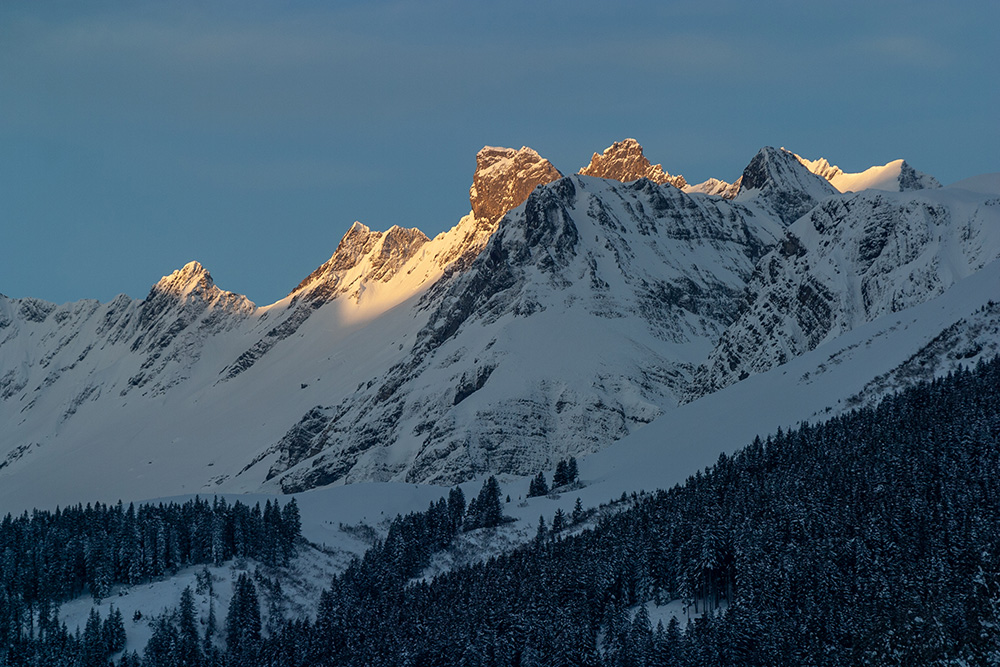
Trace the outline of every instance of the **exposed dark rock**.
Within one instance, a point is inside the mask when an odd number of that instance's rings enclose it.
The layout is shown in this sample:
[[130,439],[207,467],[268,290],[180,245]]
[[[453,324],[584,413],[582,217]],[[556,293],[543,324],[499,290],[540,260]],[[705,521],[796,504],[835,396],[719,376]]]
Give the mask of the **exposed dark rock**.
[[790,224],[810,210],[823,198],[838,193],[827,180],[809,171],[792,152],[765,146],[760,150],[746,167],[741,177],[741,183],[738,197],[756,197],[769,206],[784,224]]

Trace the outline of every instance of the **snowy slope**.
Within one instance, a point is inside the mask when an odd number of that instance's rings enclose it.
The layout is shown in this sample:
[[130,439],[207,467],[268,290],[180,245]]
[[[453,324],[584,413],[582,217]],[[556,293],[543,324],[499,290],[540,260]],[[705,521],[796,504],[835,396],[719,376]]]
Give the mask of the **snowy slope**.
[[762,259],[749,286],[754,299],[736,322],[727,330],[699,373],[694,395],[702,395],[785,362],[864,323],[889,313],[897,313],[936,296],[1000,256],[1000,198],[952,187],[896,193],[873,190],[828,199],[790,226],[782,244]]
[[795,154],[796,158],[813,173],[825,178],[840,192],[857,192],[870,189],[898,192],[940,187],[940,183],[933,177],[917,171],[902,159],[898,159],[881,166],[873,166],[860,173],[846,173],[838,167],[829,163],[825,158],[812,161]]
[[406,359],[338,404],[312,411],[276,445],[277,461],[265,460],[285,491],[326,483],[370,479],[455,482],[468,477],[470,471],[525,473],[570,454],[593,451],[647,422],[676,403],[696,366],[739,312],[745,284],[758,258],[781,236],[781,225],[757,209],[714,198],[689,196],[672,187],[641,180],[629,184],[575,175],[537,189],[522,206],[509,213],[469,271],[429,293],[430,320],[417,334],[415,344]]
[[[994,353],[999,342],[997,306],[987,306],[1000,289],[1000,262],[993,262],[977,273],[958,282],[943,295],[901,313],[883,316],[782,366],[675,409],[598,453],[579,459],[583,487],[560,494],[524,499],[529,477],[501,476],[502,494],[512,496],[503,511],[516,521],[499,529],[489,529],[463,535],[456,550],[436,557],[428,575],[460,564],[482,560],[532,539],[539,514],[550,518],[558,508],[568,513],[579,497],[584,507],[594,507],[627,493],[670,487],[754,439],[805,420],[814,422],[858,405],[868,377],[900,377],[903,385],[912,380],[902,376],[914,358],[929,359],[937,377],[961,364],[971,364]],[[344,570],[350,555],[360,553],[368,544],[357,536],[369,527],[374,535],[383,535],[389,520],[397,514],[426,508],[428,504],[447,494],[447,488],[428,485],[361,483],[313,490],[295,495],[301,509],[304,536],[329,550],[326,554],[306,547],[288,570],[267,570],[266,576],[280,578],[284,595],[273,602],[265,593],[262,606],[266,628],[271,606],[292,617],[313,616],[320,589],[328,585],[330,575]],[[196,567],[163,581],[118,588],[99,607],[104,617],[112,605],[125,613],[129,650],[140,650],[151,634],[149,618],[177,605],[184,586],[196,587]],[[973,319],[991,326],[978,328],[979,342],[991,341],[993,348],[969,355],[968,350],[938,349],[941,337],[933,332],[952,330]],[[232,562],[212,569],[216,615],[223,619],[236,575],[254,568],[252,561],[244,566]],[[60,615],[70,628],[83,627],[93,601],[87,596],[61,606]],[[207,618],[210,595],[203,591],[196,596],[200,615]],[[467,498],[479,491],[480,479],[462,484]],[[262,502],[268,496],[239,496],[246,503]],[[132,621],[134,611],[141,611],[143,619]]]
[[[402,226],[379,232],[355,223],[331,257],[283,300],[263,308],[215,286],[206,270],[195,262],[157,283],[146,298],[56,305],[30,299],[0,301],[0,508],[197,493],[297,490],[334,482],[375,480],[455,482],[491,472],[521,474],[536,471],[567,455],[594,452],[673,413],[680,402],[733,382],[747,368],[755,372],[852,331],[854,327],[940,293],[996,256],[991,224],[996,196],[989,177],[947,189],[900,194],[840,194],[788,152],[765,148],[747,165],[735,200],[654,183],[581,176],[565,177],[531,149],[486,148],[478,154],[468,216],[434,239]],[[810,281],[847,296],[833,304],[843,310],[827,328],[792,327],[813,305],[780,296]],[[927,233],[930,264],[912,263],[907,253],[918,246],[921,210],[945,211]],[[651,166],[629,145],[604,165],[623,179]],[[837,269],[856,271],[878,302],[871,307],[835,279]],[[891,239],[867,272],[855,261],[877,240],[910,228],[903,247]],[[811,220],[821,220],[824,232],[807,233]],[[767,322],[760,305],[774,297]]]

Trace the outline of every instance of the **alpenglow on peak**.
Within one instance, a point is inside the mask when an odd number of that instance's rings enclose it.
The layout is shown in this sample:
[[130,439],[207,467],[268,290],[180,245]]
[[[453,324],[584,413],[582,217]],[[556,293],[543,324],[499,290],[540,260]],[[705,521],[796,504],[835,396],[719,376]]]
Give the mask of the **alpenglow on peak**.
[[594,153],[588,166],[581,169],[578,174],[626,182],[646,178],[658,184],[668,183],[678,188],[683,188],[688,184],[682,175],[671,175],[663,170],[661,164],[653,165],[644,155],[642,146],[634,138],[627,138],[622,141],[614,143],[600,154]]

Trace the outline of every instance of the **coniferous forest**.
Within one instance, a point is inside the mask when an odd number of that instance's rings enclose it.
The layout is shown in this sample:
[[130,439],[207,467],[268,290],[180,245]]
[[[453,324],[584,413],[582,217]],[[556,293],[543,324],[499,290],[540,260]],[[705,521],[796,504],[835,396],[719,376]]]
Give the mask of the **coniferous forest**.
[[[185,600],[172,617],[163,618],[144,654],[118,653],[115,619],[99,620],[81,636],[70,635],[43,611],[49,602],[129,578],[161,576],[179,564],[224,559],[253,543],[256,559],[287,560],[299,528],[295,508],[221,511],[207,503],[134,510],[101,507],[6,519],[0,531],[3,583],[0,599],[0,664],[104,665],[113,659],[124,665],[480,665],[484,666],[575,665],[988,665],[1000,662],[1000,360],[890,396],[879,405],[757,440],[672,489],[634,496],[591,528],[570,536],[541,527],[534,542],[500,557],[427,580],[418,577],[434,552],[447,547],[462,529],[493,530],[502,519],[495,481],[468,505],[457,489],[426,511],[395,519],[387,537],[338,577],[324,593],[316,619],[290,619],[274,633],[262,634],[255,585],[249,577],[239,581],[218,641],[205,641]],[[691,603],[692,620],[653,626],[642,602],[682,599]],[[247,523],[233,515],[261,517],[249,523],[275,536],[246,542]],[[89,649],[87,635],[105,638],[100,651]],[[26,620],[25,607],[38,611],[34,625]],[[112,535],[139,536],[120,545]],[[59,557],[42,556],[59,543]]]

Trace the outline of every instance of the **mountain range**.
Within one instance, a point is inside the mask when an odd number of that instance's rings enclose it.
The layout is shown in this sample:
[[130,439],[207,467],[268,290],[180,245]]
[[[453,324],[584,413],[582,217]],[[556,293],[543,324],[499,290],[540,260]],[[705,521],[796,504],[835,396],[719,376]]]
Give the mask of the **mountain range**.
[[193,261],[154,284],[146,298],[52,304],[35,299],[0,299],[0,509],[193,493],[290,492],[354,482],[460,483],[489,473],[526,477],[575,455],[594,482],[621,465],[635,472],[645,459],[623,462],[629,450],[649,452],[672,435],[723,429],[731,439],[779,425],[770,419],[800,421],[867,403],[906,384],[993,356],[1000,345],[1000,314],[995,304],[1000,253],[1000,175],[985,175],[945,187],[900,159],[856,174],[779,149],[763,147],[733,182],[714,179],[695,185],[648,162],[639,143],[629,139],[610,146],[576,174],[565,175],[533,150],[486,147],[477,154],[468,214],[433,240],[417,229],[393,227],[383,233],[354,222],[330,257],[282,300],[264,307],[216,286],[207,269]]

